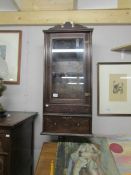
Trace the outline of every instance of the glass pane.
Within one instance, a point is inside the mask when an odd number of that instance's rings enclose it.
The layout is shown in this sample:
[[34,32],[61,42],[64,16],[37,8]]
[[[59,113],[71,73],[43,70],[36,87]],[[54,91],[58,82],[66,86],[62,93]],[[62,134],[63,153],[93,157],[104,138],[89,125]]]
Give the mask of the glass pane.
[[84,73],[83,68],[84,48],[84,42],[83,38],[72,38],[58,39],[58,38],[52,40],[52,97],[56,98],[73,99],[79,99],[83,98],[84,94]]

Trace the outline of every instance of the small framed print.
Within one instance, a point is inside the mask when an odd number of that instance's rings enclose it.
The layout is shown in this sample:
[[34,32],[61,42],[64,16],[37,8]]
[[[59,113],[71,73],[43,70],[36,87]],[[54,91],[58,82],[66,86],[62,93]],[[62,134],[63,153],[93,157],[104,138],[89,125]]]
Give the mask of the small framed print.
[[129,62],[121,62],[117,63],[111,62],[107,62],[105,63],[98,63],[97,67],[98,75],[98,103],[97,107],[98,115],[109,116],[115,115],[118,116],[127,115],[131,115],[131,63]]

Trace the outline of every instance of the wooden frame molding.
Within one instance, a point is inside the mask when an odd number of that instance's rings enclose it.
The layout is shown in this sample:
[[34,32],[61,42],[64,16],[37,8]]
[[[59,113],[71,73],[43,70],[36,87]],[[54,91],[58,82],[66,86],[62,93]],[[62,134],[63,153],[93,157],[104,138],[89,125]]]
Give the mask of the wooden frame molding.
[[116,25],[123,24],[121,25],[131,24],[131,9],[110,9],[106,10],[80,10],[60,11],[34,11],[36,12],[31,11],[25,12],[27,11],[21,12],[0,12],[0,25],[49,25],[62,24],[67,21],[68,21],[81,24],[100,25],[98,24],[108,25],[112,24]]

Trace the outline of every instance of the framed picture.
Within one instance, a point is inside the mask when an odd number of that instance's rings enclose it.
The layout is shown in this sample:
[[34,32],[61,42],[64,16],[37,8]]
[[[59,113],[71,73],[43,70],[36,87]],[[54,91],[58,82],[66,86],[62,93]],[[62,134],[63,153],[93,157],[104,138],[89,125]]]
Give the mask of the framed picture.
[[7,64],[7,68],[8,72],[6,77],[4,78],[4,82],[8,84],[19,84],[20,82],[20,71],[21,55],[21,51],[22,35],[22,31],[10,30],[0,30],[0,59]]
[[98,111],[98,115],[108,116],[117,115],[115,116],[120,116],[127,115],[125,116],[131,115],[131,62],[123,62],[117,63],[111,62],[107,63],[98,63],[97,67],[98,73]]

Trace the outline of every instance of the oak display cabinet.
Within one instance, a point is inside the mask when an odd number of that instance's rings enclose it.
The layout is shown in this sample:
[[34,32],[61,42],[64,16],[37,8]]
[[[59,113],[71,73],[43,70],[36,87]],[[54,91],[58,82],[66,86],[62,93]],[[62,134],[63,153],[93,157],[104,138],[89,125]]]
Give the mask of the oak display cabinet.
[[63,25],[58,25],[52,28],[43,31],[44,33],[45,69],[44,86],[43,121],[43,129],[42,134],[61,135],[84,135],[91,134],[92,126],[92,106],[91,79],[91,61],[92,39],[92,33],[93,29],[82,26],[83,25],[73,24],[67,22]]

